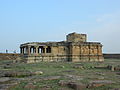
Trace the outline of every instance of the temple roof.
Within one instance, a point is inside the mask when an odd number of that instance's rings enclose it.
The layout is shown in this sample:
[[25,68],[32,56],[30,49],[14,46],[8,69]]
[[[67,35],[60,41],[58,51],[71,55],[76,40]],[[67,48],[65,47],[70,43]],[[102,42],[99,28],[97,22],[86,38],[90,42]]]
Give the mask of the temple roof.
[[64,46],[68,45],[66,46],[71,45],[103,45],[99,42],[70,42],[63,41],[59,42],[30,42],[19,45],[22,47],[23,46],[46,46],[44,45],[51,46]]

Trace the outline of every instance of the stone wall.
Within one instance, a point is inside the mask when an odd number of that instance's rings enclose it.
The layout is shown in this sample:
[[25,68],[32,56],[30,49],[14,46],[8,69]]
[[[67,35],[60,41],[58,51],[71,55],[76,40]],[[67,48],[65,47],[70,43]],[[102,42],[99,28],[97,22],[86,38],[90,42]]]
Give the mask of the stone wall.
[[104,59],[102,53],[102,49],[101,51],[102,46],[98,44],[84,44],[82,45],[73,45],[71,51],[70,51],[72,56],[73,57],[71,57],[73,62],[76,62],[79,61],[77,62],[82,61],[104,61]]
[[20,56],[20,54],[18,53],[0,53],[0,60],[17,60]]
[[107,59],[120,59],[120,54],[103,54],[104,58]]
[[71,33],[72,34],[68,34],[66,38],[67,42],[86,42],[87,40],[87,35],[85,34],[83,34]]

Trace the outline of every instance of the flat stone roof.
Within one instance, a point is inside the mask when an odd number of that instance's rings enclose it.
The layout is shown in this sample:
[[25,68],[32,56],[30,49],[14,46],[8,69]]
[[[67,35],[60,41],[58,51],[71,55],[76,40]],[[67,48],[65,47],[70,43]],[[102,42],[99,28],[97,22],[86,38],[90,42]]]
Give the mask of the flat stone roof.
[[60,42],[31,42],[25,43],[20,45],[20,47],[27,46],[61,46],[74,45],[103,45],[99,42],[72,42],[62,41]]

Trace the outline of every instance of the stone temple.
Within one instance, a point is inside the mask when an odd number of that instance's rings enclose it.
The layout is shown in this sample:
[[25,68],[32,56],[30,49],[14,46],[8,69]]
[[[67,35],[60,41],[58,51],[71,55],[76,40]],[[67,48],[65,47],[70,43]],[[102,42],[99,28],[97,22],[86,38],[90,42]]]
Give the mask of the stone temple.
[[20,45],[21,59],[25,62],[29,63],[45,61],[68,61],[73,62],[90,61],[104,61],[103,55],[102,52],[102,44],[98,42],[87,42],[87,36],[88,35],[84,34],[71,33],[66,36],[66,41],[56,42],[35,42],[25,43]]

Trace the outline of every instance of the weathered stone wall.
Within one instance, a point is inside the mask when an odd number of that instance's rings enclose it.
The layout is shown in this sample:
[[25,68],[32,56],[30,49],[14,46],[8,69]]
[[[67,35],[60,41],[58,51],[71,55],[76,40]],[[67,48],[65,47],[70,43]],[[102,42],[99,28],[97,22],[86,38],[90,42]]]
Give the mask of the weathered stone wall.
[[0,60],[17,60],[20,56],[20,54],[18,53],[0,53]]
[[70,53],[72,56],[71,57],[71,61],[75,62],[82,61],[101,61],[105,60],[103,59],[102,50],[99,49],[102,49],[102,46],[98,44],[91,44],[93,45],[89,44],[79,45],[74,45],[74,43],[71,47],[71,49]]
[[68,59],[66,55],[55,55],[57,56],[53,55],[54,56],[50,55],[45,55],[41,56],[43,55],[33,56],[29,55],[31,56],[23,56],[23,59],[20,59],[24,61],[23,62],[31,63],[45,61],[45,62],[56,61],[67,62],[68,60]]
[[86,34],[82,34],[73,33],[69,34],[68,34],[66,38],[67,40],[67,42],[86,42],[87,40],[87,35]]
[[120,59],[120,54],[109,54],[105,53],[107,54],[103,54],[104,58],[107,59]]

